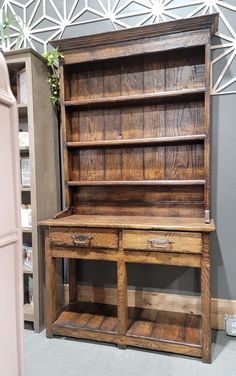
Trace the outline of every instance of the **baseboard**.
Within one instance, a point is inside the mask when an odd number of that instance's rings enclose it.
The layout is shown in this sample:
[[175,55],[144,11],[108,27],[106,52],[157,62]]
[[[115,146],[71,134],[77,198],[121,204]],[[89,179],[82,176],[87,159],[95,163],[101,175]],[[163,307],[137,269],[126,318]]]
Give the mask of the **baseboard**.
[[[134,306],[144,308],[157,309],[166,311],[170,311],[187,313],[200,314],[201,305],[200,298],[195,296],[178,295],[174,294],[158,293],[137,290],[128,290],[128,305],[132,307]],[[89,286],[80,286],[78,288],[78,299],[82,301],[91,302],[111,304],[117,304],[117,290],[114,288],[105,288]],[[213,298],[211,301],[211,306],[212,314],[211,316],[213,329],[224,330],[224,314],[236,314],[236,300],[218,299]],[[64,285],[65,299],[65,303],[68,303],[69,290],[68,285]]]

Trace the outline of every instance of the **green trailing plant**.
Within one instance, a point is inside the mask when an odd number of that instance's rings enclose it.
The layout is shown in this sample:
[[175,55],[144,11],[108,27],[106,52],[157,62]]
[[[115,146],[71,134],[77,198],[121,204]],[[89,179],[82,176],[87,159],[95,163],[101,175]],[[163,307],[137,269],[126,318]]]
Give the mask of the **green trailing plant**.
[[[22,39],[24,39],[24,24],[22,20],[19,16],[13,14],[9,15],[8,15],[4,9],[0,9],[0,35],[1,45],[4,51],[5,50],[9,50],[12,48],[18,49],[20,46]],[[12,32],[14,30],[16,35],[17,33],[17,37],[14,36],[15,39],[13,44],[12,42],[11,44]]]
[[43,56],[46,60],[50,70],[48,74],[48,81],[51,92],[51,96],[50,98],[52,101],[57,110],[60,110],[59,88],[59,83],[60,85],[59,78],[59,72],[58,70],[59,60],[65,57],[63,55],[58,49],[59,48],[55,48],[50,51],[43,54]]

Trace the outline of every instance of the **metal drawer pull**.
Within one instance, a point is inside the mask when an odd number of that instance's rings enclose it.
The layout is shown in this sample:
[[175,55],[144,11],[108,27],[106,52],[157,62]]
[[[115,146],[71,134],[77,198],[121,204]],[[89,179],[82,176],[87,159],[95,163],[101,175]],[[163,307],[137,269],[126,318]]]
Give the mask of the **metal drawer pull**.
[[172,244],[175,243],[173,240],[171,240],[163,238],[152,238],[154,239],[150,239],[149,238],[148,243],[151,243],[151,246],[155,248],[160,248],[167,247]]
[[93,236],[88,234],[79,234],[72,236],[72,237],[74,244],[79,245],[87,245],[89,244],[91,239],[93,239]]

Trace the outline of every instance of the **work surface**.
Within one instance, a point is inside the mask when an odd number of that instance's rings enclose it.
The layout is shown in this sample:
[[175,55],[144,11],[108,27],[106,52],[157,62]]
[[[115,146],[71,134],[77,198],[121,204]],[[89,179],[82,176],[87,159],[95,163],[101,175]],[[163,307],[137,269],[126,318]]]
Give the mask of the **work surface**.
[[40,222],[41,225],[58,226],[64,226],[93,227],[116,228],[140,228],[145,229],[166,230],[189,231],[203,231],[210,232],[215,230],[215,226],[213,220],[208,224],[205,223],[203,218],[157,217],[133,216],[123,216],[87,215],[78,215],[74,214],[74,215],[67,216],[59,219],[52,219],[45,221]]

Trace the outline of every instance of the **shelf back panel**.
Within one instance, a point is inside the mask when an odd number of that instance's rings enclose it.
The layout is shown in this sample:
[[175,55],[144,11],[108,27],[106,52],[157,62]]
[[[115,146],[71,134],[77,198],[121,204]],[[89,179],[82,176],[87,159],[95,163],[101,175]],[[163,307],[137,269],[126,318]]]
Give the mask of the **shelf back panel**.
[[105,149],[101,148],[85,149],[74,149],[69,151],[69,180],[72,181],[110,181],[149,180],[199,180],[204,179],[204,146],[203,141],[195,144],[165,146],[141,147],[113,147]]
[[71,188],[74,212],[77,214],[87,215],[85,214],[96,215],[129,215],[171,217],[190,217],[201,218],[204,214],[204,188],[201,186],[176,186],[172,187],[162,186],[158,187],[154,186],[142,187],[144,186],[111,186],[113,187],[105,186],[99,187],[75,187]]
[[123,106],[119,108],[105,109],[72,110],[67,112],[67,142],[74,142],[112,140],[144,138],[155,137],[191,135],[204,133],[204,99],[186,100],[171,101],[167,103],[136,106]]
[[164,91],[192,88],[197,88],[203,86],[205,82],[204,55],[204,48],[202,47],[179,49],[178,52],[170,51],[163,53],[157,53],[139,56],[96,62],[96,64],[91,63],[72,65],[65,67],[65,75],[67,83],[65,90],[65,100],[90,99],[117,96],[123,96]]

